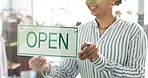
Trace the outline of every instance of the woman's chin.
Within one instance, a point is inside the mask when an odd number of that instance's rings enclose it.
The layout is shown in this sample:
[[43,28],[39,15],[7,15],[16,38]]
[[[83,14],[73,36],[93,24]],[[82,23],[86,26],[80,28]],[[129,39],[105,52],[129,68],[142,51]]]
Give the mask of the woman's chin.
[[95,16],[98,14],[91,12],[92,15]]

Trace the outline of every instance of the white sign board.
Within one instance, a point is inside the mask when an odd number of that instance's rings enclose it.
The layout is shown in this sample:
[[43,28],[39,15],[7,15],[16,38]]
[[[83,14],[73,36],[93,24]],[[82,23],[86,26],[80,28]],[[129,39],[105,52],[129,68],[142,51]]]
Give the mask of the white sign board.
[[18,27],[18,31],[17,36],[18,44],[17,51],[18,55],[29,56],[50,56],[61,57],[65,57],[76,58],[77,56],[77,46],[78,34],[77,27],[65,27],[49,26],[42,26],[26,25],[19,25]]

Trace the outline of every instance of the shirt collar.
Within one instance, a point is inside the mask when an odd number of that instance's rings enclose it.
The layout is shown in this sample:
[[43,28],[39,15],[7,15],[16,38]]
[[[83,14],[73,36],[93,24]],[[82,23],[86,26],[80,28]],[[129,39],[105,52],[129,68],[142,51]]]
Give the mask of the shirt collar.
[[[120,20],[121,20],[121,18],[117,16],[115,18],[116,20],[111,24],[112,25],[108,27],[110,28],[114,27],[116,23]],[[99,27],[98,26],[96,19],[93,20],[93,24],[95,27]]]

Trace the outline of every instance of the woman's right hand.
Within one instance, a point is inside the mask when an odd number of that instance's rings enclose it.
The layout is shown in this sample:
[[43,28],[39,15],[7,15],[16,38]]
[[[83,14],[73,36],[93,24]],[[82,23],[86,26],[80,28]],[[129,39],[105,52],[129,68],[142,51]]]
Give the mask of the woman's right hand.
[[44,71],[49,72],[51,68],[50,62],[49,64],[44,57],[42,57],[38,56],[38,57],[31,58],[28,63],[29,63],[29,67],[33,70],[38,71]]

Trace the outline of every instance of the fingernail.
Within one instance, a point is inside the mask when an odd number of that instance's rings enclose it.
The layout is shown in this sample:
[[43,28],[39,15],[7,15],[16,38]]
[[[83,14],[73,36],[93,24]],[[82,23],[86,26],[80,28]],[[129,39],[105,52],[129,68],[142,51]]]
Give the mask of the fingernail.
[[78,52],[78,54],[81,54],[81,52]]
[[38,59],[42,58],[40,57],[40,56],[36,58]]

